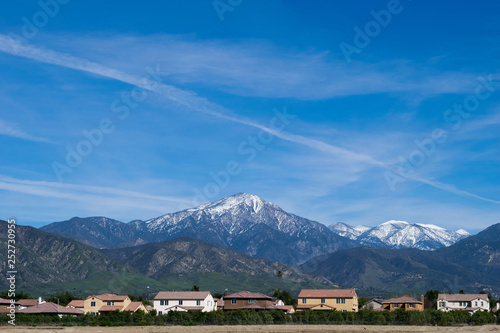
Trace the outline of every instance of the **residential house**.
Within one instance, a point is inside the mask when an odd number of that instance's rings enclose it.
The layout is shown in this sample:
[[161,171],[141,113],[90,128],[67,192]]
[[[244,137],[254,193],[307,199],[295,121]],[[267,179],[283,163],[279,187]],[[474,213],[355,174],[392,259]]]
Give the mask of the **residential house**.
[[79,309],[84,310],[84,300],[72,300],[67,306],[67,307]]
[[425,297],[421,296],[421,301],[408,296],[401,296],[403,297],[394,298],[383,301],[383,309],[391,311],[401,308],[407,310],[424,311],[424,298]]
[[85,314],[89,313],[98,314],[104,312],[108,312],[117,310],[122,312],[131,302],[130,298],[125,295],[104,294],[98,295],[88,296],[84,301],[84,309]]
[[224,306],[224,302],[223,298],[214,298],[215,303],[216,301],[217,310],[222,310]]
[[361,308],[364,310],[375,310],[382,309],[383,307],[383,301],[385,300],[379,299],[373,299],[369,301]]
[[50,315],[57,314],[60,318],[64,315],[68,315],[72,316],[83,315],[84,311],[80,309],[70,308],[61,306],[57,304],[50,302],[47,302],[33,306],[28,307],[17,311],[17,313],[24,314],[37,314]]
[[46,302],[46,300],[40,297],[37,299],[20,299],[18,302],[20,306],[19,305],[19,309],[22,309],[40,304],[42,304]]
[[489,311],[489,300],[487,294],[439,294],[437,300],[437,309],[445,312],[455,310],[464,310],[473,313],[477,311]]
[[173,291],[171,292],[159,292],[155,297],[153,301],[153,306],[158,315],[166,314],[170,311],[200,311],[204,312],[215,311],[217,310],[217,305],[211,293],[207,291],[183,291],[179,292]]
[[142,302],[138,301],[134,302],[134,301],[127,304],[129,305],[120,311],[126,311],[135,312],[140,310],[146,313],[150,312],[149,311],[145,305]]
[[261,293],[256,293],[247,291],[243,291],[236,293],[230,294],[229,295],[227,289],[223,298],[224,303],[223,310],[251,309],[256,310],[278,309],[276,305],[272,304],[273,298]]
[[358,297],[356,291],[353,289],[302,289],[298,296],[298,302],[297,311],[317,310],[322,311],[335,310],[345,312],[358,312]]
[[19,309],[19,303],[14,301],[14,300],[0,298],[0,315],[4,315],[8,314],[13,310],[15,311]]

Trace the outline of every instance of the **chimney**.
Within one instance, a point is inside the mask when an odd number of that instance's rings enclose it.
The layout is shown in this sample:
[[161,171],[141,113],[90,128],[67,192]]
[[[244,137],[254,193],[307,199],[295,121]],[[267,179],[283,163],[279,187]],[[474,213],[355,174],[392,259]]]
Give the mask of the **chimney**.
[[38,304],[42,304],[42,299],[40,296],[38,299]]
[[424,295],[421,295],[422,309],[424,306]]
[[228,290],[226,287],[224,294],[224,296],[228,296]]
[[496,305],[496,311],[498,312],[500,309],[500,302],[497,302]]

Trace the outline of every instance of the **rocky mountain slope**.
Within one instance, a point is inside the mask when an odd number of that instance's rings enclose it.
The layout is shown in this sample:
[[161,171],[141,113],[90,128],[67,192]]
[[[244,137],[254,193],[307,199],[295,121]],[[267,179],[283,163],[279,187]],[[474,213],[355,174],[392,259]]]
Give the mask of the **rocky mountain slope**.
[[[286,283],[293,283],[299,285],[309,284],[314,281],[317,285],[332,285],[330,281],[322,277],[312,276],[295,267],[259,258],[255,258],[218,245],[188,237],[184,237],[168,241],[132,247],[108,250],[100,250],[106,255],[132,267],[149,277],[159,281],[177,278],[189,279],[198,278],[201,282],[204,276],[211,273],[218,273],[237,280],[239,275],[251,278],[263,285],[267,284],[271,281],[278,285],[280,279]],[[277,277],[277,271],[282,271],[282,278]]]
[[[71,281],[84,279],[96,273],[108,271],[122,273],[130,273],[136,271],[131,268],[120,263],[104,255],[97,250],[91,247],[70,239],[51,234],[32,227],[16,225],[15,241],[16,253],[17,286],[58,281]],[[0,247],[7,256],[7,237],[8,223],[0,220]],[[7,261],[3,259],[0,263],[0,274],[5,277],[7,270]],[[6,286],[6,279],[1,279],[0,285]]]

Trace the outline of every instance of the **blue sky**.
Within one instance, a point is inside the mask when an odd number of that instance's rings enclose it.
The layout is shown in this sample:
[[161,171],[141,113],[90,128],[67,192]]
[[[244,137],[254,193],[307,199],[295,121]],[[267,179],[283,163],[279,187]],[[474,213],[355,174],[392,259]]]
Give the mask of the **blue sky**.
[[155,217],[241,192],[253,193],[296,214],[327,224],[340,221],[350,224],[375,225],[394,218],[414,223],[432,223],[450,229],[462,228],[474,232],[500,221],[500,163],[499,134],[500,121],[499,2],[384,1],[327,2],[323,1],[106,1],[43,0],[11,2],[0,11],[0,147],[2,159],[0,166],[1,219],[17,217],[18,223],[37,226],[78,216],[105,216],[123,221]]

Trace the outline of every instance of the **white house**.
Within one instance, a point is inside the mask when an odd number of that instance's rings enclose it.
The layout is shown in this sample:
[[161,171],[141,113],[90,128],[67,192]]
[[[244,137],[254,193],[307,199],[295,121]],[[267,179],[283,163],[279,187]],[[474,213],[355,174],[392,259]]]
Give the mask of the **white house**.
[[153,306],[158,315],[166,314],[170,311],[200,311],[205,312],[217,310],[217,304],[209,291],[188,291],[178,292],[172,291],[174,292],[159,292],[155,297],[153,301]]
[[487,294],[439,294],[437,301],[437,309],[445,312],[455,310],[464,310],[473,313],[477,311],[489,311],[489,300]]

